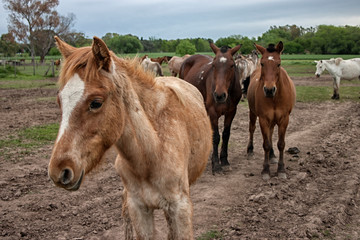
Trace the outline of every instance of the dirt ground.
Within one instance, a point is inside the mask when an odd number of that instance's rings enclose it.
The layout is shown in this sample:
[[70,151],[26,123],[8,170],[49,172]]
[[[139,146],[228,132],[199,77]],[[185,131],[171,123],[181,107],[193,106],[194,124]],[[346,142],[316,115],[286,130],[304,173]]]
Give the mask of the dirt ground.
[[[360,156],[360,102],[340,101],[332,101],[329,95],[329,101],[318,103],[297,103],[292,113],[286,137],[286,148],[296,147],[301,151],[297,155],[285,154],[285,161],[288,180],[278,179],[274,174],[277,165],[271,167],[273,175],[267,183],[263,181],[260,174],[263,160],[262,139],[258,125],[255,134],[255,156],[247,160],[246,149],[248,134],[248,108],[243,104],[239,104],[238,111],[232,127],[229,145],[229,159],[232,169],[224,174],[213,176],[210,170],[210,161],[206,170],[195,185],[191,187],[191,195],[194,207],[193,217],[195,236],[199,237],[210,231],[218,231],[226,239],[360,239],[360,194],[359,190]],[[0,223],[0,239],[72,239],[76,240],[89,239],[123,239],[124,230],[121,214],[121,204],[122,182],[112,166],[117,153],[112,149],[108,152],[101,167],[95,172],[86,178],[80,189],[74,193],[55,187],[47,175],[47,166],[53,145],[47,145],[25,154],[16,149],[11,150],[11,156],[0,160]],[[46,89],[24,90],[8,90],[0,89],[0,118],[1,140],[13,135],[20,129],[27,127],[60,122],[60,113],[55,100],[56,90]],[[296,85],[323,85],[332,86],[332,80],[325,76],[319,79],[298,77],[293,79]],[[159,240],[166,237],[166,223],[160,211],[156,215],[156,225]]]

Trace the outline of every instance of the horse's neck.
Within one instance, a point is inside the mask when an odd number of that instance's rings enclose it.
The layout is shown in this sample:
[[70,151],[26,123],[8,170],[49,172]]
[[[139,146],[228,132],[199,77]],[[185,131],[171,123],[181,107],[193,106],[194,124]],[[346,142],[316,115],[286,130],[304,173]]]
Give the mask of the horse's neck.
[[334,75],[336,73],[335,64],[333,64],[329,62],[326,60],[324,61],[323,62],[326,69],[329,73]]
[[[149,106],[151,101],[144,103],[144,97],[139,96],[149,96],[149,90],[148,86],[143,85],[135,79],[131,79],[128,77],[124,79],[123,90],[123,101],[126,115],[123,134],[116,144],[117,148],[127,160],[134,162],[146,158],[156,158],[156,150],[159,146],[159,140],[151,118],[151,113],[149,113]],[[147,105],[147,107],[143,106]]]

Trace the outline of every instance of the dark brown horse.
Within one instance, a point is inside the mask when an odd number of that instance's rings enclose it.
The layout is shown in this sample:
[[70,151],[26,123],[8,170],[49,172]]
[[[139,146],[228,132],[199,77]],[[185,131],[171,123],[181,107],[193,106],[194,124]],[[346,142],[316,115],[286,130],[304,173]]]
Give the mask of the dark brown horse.
[[270,172],[269,163],[270,159],[276,163],[272,142],[272,135],[276,124],[278,127],[278,141],[279,159],[277,172],[279,178],[286,178],[283,156],[285,145],[285,135],[289,120],[289,116],[295,103],[296,95],[294,84],[286,72],[281,66],[281,60],[280,56],[283,49],[283,44],[281,41],[276,45],[270,44],[268,49],[256,44],[254,45],[262,55],[260,65],[252,75],[247,94],[250,116],[249,130],[250,134],[247,150],[248,155],[253,155],[253,137],[257,117],[259,117],[259,122],[263,138],[263,146],[265,154],[262,174],[262,178],[267,181],[270,177]]
[[[241,45],[239,45],[233,48],[227,47],[223,47],[219,48],[212,43],[210,45],[215,54],[214,58],[204,55],[194,55],[186,59],[182,65],[180,71],[180,78],[181,78],[197,87],[204,98],[206,109],[211,121],[213,132],[212,172],[214,173],[222,170],[222,166],[230,165],[227,159],[228,151],[228,143],[230,135],[230,128],[237,109],[237,106],[242,95],[240,83],[238,77],[238,71],[236,71],[235,63],[232,56],[240,49]],[[218,127],[218,119],[223,115],[225,116],[224,123],[224,128],[222,136],[223,141],[221,147],[220,160],[219,162],[218,147],[220,141],[220,137]]]

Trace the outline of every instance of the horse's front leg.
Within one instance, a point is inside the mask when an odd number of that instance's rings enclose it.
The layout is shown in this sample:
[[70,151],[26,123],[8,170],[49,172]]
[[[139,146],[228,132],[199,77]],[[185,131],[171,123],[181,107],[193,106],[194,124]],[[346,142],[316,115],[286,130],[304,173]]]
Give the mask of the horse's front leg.
[[236,108],[232,109],[234,110],[228,112],[225,114],[224,123],[224,129],[222,135],[222,140],[223,140],[221,148],[220,157],[220,161],[222,166],[229,166],[230,164],[228,161],[227,156],[228,158],[228,144],[230,136],[231,126],[233,120],[236,114]]
[[131,219],[131,221],[136,233],[136,239],[156,239],[155,234],[154,218],[153,209],[149,208],[142,203],[139,199],[129,197],[129,193],[127,196],[127,206],[129,215]]
[[334,90],[333,95],[331,98],[337,100],[340,98],[339,95],[340,79],[340,77],[334,77],[333,80],[333,86]]
[[264,180],[269,180],[270,178],[270,168],[269,164],[271,147],[271,134],[270,125],[267,120],[263,118],[259,118],[259,122],[263,138],[264,159],[262,174],[263,181]]
[[270,146],[271,144],[269,159],[270,159],[270,163],[273,164],[277,164],[278,162],[278,160],[277,160],[274,152],[272,138],[275,125],[271,125],[273,126],[270,126]]
[[247,149],[247,156],[249,157],[253,155],[253,151],[254,147],[253,144],[253,140],[254,132],[256,128],[256,121],[257,117],[250,109],[249,116],[249,139]]
[[289,119],[289,115],[285,116],[278,126],[278,142],[277,144],[279,152],[279,160],[277,172],[278,173],[278,177],[281,178],[286,179],[285,165],[284,162],[283,156],[285,145],[285,138],[286,130],[288,125]]
[[218,120],[217,118],[215,122],[212,121],[213,139],[213,143],[212,162],[212,173],[215,174],[216,172],[220,172],[222,170],[221,166],[219,162],[218,150],[218,146],[220,142],[220,137],[218,127]]
[[132,240],[133,238],[133,230],[129,213],[127,203],[127,193],[126,189],[123,190],[122,199],[122,214],[124,222],[125,228],[125,239],[128,240]]
[[170,203],[168,208],[163,210],[169,227],[168,240],[178,240],[182,239],[187,240],[193,240],[193,233],[192,218],[193,210],[191,201],[189,195],[183,194],[177,198],[179,200],[175,200]]

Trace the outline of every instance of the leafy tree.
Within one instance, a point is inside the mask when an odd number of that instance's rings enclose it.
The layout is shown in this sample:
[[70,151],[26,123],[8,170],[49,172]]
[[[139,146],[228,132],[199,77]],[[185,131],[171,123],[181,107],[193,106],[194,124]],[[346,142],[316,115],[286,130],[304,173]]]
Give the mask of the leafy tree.
[[233,47],[242,43],[242,38],[244,38],[240,35],[231,35],[231,36],[224,38],[219,38],[215,43],[215,45],[219,47],[224,46],[226,46]]
[[196,50],[195,45],[191,43],[189,39],[184,39],[186,40],[181,40],[179,44],[177,45],[176,50],[176,54],[178,54],[182,56],[186,54],[195,54]]
[[0,53],[4,54],[4,56],[8,57],[13,56],[19,51],[20,47],[20,45],[16,43],[15,39],[14,38],[11,34],[3,34],[0,39]]
[[143,47],[139,39],[135,36],[128,34],[130,35],[120,35],[116,33],[112,33],[114,34],[106,34],[103,38],[103,39],[108,46],[110,50],[114,51],[116,53],[136,53],[142,51]]
[[38,52],[42,60],[54,44],[54,35],[58,35],[62,37],[70,33],[70,29],[74,20],[74,15],[69,15],[68,17],[60,16],[55,9],[59,5],[59,0],[3,0],[5,9],[9,10],[9,23],[8,27],[9,33],[13,34],[16,40],[25,45],[28,49],[33,60],[37,51]]

